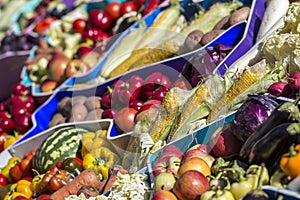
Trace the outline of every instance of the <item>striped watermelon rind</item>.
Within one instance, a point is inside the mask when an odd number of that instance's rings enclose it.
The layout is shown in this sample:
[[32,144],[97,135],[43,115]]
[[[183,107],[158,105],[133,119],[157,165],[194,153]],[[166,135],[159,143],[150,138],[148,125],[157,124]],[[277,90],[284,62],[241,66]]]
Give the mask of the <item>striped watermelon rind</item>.
[[36,152],[33,158],[33,168],[42,174],[46,172],[55,164],[59,161],[63,161],[65,159],[69,157],[76,157],[81,141],[82,135],[87,132],[90,132],[87,130],[82,128],[70,127],[66,127],[54,132],[54,133],[47,137],[39,147]]

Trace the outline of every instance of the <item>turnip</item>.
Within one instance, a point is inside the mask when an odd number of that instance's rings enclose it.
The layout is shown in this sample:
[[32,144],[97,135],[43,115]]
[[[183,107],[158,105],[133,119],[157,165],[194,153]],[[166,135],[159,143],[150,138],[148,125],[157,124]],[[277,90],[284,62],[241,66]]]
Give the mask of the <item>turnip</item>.
[[272,26],[278,22],[279,21],[283,21],[283,17],[286,13],[289,6],[289,0],[279,0],[281,1],[275,0],[268,0],[267,3],[267,7],[264,14],[258,33],[257,37],[257,41],[263,38],[263,36],[267,33],[268,33]]

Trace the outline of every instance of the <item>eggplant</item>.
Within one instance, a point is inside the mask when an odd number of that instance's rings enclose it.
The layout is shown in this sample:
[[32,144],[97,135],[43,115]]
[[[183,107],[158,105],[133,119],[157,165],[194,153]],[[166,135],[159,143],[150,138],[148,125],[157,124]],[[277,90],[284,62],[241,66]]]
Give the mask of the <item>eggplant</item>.
[[291,145],[296,142],[299,137],[300,133],[300,123],[293,123],[287,122],[276,126],[272,129],[263,137],[256,142],[251,149],[248,160],[250,164],[258,164],[265,163],[267,167],[274,166],[274,163],[276,163],[283,153],[286,152]]
[[296,103],[296,105],[292,102],[285,102],[276,108],[263,124],[262,124],[255,130],[253,134],[251,134],[244,144],[242,146],[239,155],[242,160],[246,160],[250,152],[250,151],[255,143],[256,142],[263,137],[274,127],[286,122],[298,122],[299,120],[299,109],[297,105]]

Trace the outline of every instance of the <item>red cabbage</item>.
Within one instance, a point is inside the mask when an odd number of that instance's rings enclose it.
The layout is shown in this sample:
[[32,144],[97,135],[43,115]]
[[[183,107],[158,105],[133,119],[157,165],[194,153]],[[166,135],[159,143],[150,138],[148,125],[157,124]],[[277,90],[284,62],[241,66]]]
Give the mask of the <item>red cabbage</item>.
[[250,135],[269,117],[272,112],[278,105],[278,103],[269,95],[249,95],[249,96],[248,100],[244,103],[242,105],[237,111],[234,118],[233,123],[235,127],[233,133],[238,139],[244,142],[245,142]]

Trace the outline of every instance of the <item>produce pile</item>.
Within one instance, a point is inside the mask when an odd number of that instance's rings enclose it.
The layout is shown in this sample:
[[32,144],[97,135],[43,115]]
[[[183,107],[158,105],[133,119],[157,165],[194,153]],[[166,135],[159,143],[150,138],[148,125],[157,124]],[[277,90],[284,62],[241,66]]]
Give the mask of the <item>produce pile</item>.
[[[0,52],[31,50],[32,54],[25,63],[24,72],[41,93],[52,94],[48,100],[39,105],[32,92],[32,88],[21,83],[15,83],[10,96],[0,101],[0,199],[9,200],[77,200],[154,199],[186,200],[227,199],[232,200],[293,198],[300,199],[299,189],[300,113],[300,76],[298,43],[299,37],[300,3],[274,0],[266,2],[266,10],[260,27],[256,27],[251,50],[227,67],[222,76],[218,71],[221,64],[237,52],[243,36],[238,36],[235,42],[215,40],[242,24],[249,24],[256,10],[249,2],[231,1],[214,3],[206,9],[197,3],[170,1],[166,3],[158,0],[105,2],[76,1],[67,6],[68,1],[41,1],[32,9],[30,17],[22,15],[19,22],[24,31],[19,35],[9,30],[1,41]],[[89,80],[66,88],[61,87],[69,78],[90,76]],[[176,60],[186,60],[181,66],[167,67],[163,64]],[[277,18],[267,26],[266,20]],[[149,17],[155,17],[149,25]],[[274,6],[283,10],[273,10]],[[250,31],[246,25],[245,31]]]

